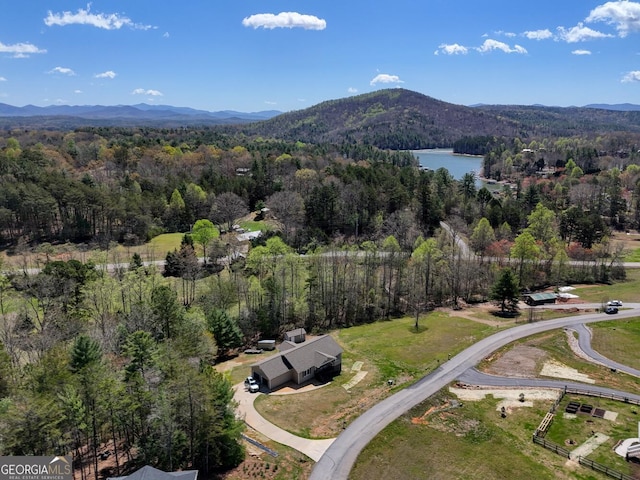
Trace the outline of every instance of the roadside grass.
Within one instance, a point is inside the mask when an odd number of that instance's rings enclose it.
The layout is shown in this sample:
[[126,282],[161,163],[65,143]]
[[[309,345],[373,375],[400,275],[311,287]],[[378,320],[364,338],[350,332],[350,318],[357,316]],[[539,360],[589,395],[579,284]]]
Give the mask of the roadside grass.
[[[638,430],[638,411],[640,407],[626,403],[602,398],[573,395],[565,395],[557,410],[557,412],[545,438],[571,451],[586,441],[595,433],[607,435],[609,439],[594,451],[585,457],[628,475],[634,475],[640,473],[640,466],[629,462],[615,453],[614,449],[618,442],[628,438],[637,438]],[[582,413],[572,416],[565,415],[565,408],[570,401],[586,404],[618,414],[615,421],[594,417],[588,414]]]
[[374,362],[384,378],[391,379],[398,377],[423,375],[434,369],[442,362],[447,360],[449,355],[453,356],[468,346],[495,332],[495,328],[476,322],[444,312],[436,311],[420,318],[418,331],[414,328],[415,318],[408,317],[353,327],[341,330],[338,335],[339,341],[357,356],[370,359]]
[[640,262],[640,248],[638,248],[628,252],[624,255],[623,260],[625,262]]
[[350,474],[350,479],[391,478],[398,480],[422,478],[456,480],[486,480],[535,478],[540,479],[579,479],[583,480],[601,478],[582,468],[572,471],[564,466],[565,459],[532,443],[531,437],[539,422],[551,405],[551,401],[535,401],[533,408],[516,408],[503,419],[496,409],[497,401],[491,397],[477,402],[464,402],[461,407],[431,414],[426,419],[427,424],[413,423],[412,418],[423,416],[431,407],[440,407],[455,396],[444,389],[423,403],[393,422],[371,441],[360,454]]
[[610,359],[634,368],[640,370],[640,358],[638,354],[638,345],[640,345],[640,318],[634,318],[611,322],[603,322],[590,325],[593,331],[592,340],[592,346],[597,352]]

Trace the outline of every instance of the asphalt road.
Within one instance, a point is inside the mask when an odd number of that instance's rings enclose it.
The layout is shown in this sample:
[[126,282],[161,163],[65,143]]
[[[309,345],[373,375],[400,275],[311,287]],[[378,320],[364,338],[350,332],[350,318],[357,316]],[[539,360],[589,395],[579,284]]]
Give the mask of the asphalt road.
[[[484,383],[487,378],[479,379],[481,374],[472,368],[492,352],[516,340],[545,331],[600,321],[609,321],[640,316],[640,304],[624,305],[632,308],[622,310],[616,315],[609,315],[602,313],[590,314],[551,320],[523,325],[499,332],[476,343],[451,359],[413,385],[389,397],[365,412],[353,422],[341,433],[316,464],[310,476],[310,480],[346,480],[359,454],[368,443],[390,423],[452,382],[465,378],[474,384],[474,378],[478,379],[478,383]],[[525,379],[514,379],[485,376],[498,382],[503,386],[524,386]],[[559,381],[554,388],[561,388],[565,385],[580,385]],[[532,386],[542,386],[538,380],[532,379]],[[590,385],[589,389],[595,388]]]

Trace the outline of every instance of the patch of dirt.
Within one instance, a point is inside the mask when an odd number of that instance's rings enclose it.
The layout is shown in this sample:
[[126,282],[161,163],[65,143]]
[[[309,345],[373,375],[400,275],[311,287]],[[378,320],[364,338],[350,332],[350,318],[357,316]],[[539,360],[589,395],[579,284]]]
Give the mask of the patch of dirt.
[[592,384],[596,382],[588,376],[579,372],[575,369],[567,366],[555,360],[550,360],[545,362],[539,375],[557,378],[561,378],[575,380],[580,382]]
[[509,350],[498,352],[488,358],[488,362],[484,369],[485,372],[493,375],[517,377],[536,377],[540,369],[540,367],[549,355],[543,350],[534,346],[528,345],[517,345]]

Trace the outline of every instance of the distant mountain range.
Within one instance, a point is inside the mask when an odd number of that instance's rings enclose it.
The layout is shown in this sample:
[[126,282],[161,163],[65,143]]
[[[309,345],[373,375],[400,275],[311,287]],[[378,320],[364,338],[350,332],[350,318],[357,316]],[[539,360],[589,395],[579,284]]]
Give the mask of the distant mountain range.
[[620,111],[640,111],[640,105],[633,104],[627,103],[621,104],[593,104],[585,105],[585,108],[592,108],[609,110]]
[[15,117],[71,117],[90,120],[121,120],[180,121],[208,123],[238,123],[258,121],[268,119],[283,112],[273,110],[247,113],[228,110],[212,112],[185,107],[175,107],[167,105],[152,105],[146,104],[109,106],[95,105],[74,106],[58,105],[43,107],[28,105],[21,107],[0,103],[0,117],[10,118]]

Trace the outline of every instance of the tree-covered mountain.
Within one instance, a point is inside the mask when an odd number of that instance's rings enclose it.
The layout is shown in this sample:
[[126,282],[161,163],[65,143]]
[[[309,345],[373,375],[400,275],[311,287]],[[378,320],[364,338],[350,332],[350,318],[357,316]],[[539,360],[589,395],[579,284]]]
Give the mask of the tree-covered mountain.
[[476,109],[444,102],[416,92],[404,89],[385,89],[374,92],[325,102],[306,109],[286,113],[260,123],[242,127],[246,133],[312,143],[363,143],[391,149],[410,149],[452,145],[455,140],[466,136],[483,135],[516,136],[521,134],[518,122]]

